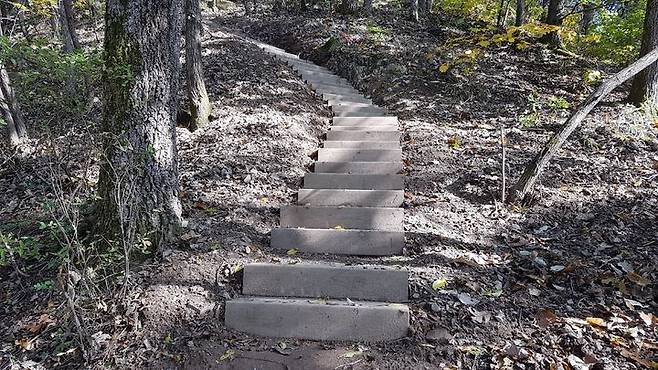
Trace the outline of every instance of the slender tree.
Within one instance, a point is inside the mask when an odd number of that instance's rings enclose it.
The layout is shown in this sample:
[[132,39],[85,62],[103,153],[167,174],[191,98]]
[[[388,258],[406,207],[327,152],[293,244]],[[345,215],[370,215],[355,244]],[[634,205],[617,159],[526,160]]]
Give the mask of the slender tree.
[[[562,26],[563,20],[561,13],[562,7],[562,0],[550,0],[548,3],[548,7],[547,14],[545,18],[544,23],[555,26]],[[553,47],[562,47],[562,42],[559,33],[556,31],[546,34],[541,40],[541,41]]]
[[[654,63],[635,77],[631,90],[630,99],[634,104],[639,105],[647,101],[651,102],[653,105],[658,106],[658,63]],[[641,55],[646,55],[652,50],[658,47],[658,0],[648,0],[647,5],[644,26],[644,31],[641,48]]]
[[363,12],[366,14],[371,14],[372,12],[372,0],[364,0],[363,5]]
[[[10,81],[8,73],[5,67],[4,62],[0,60],[0,109],[2,117],[7,125],[8,135],[8,140],[11,146],[15,147],[27,140],[28,136],[27,131],[22,113]],[[2,25],[0,22],[0,37],[4,36]],[[3,18],[4,12],[0,8],[0,18]]]
[[579,33],[583,35],[589,34],[592,23],[593,22],[596,8],[593,3],[585,3],[583,6],[582,16],[579,27]]
[[142,244],[158,247],[175,236],[182,223],[179,185],[175,122],[177,113],[180,64],[181,4],[180,0],[159,0],[157,4],[144,0],[107,0],[104,46],[105,52],[103,118],[102,128],[104,133],[103,152],[98,189],[99,199],[96,210],[99,230],[111,241],[134,242],[147,237],[148,243]]
[[76,49],[81,48],[75,27],[75,19],[73,13],[73,7],[72,0],[59,0],[58,4],[59,12],[60,30],[65,52],[71,52]]
[[418,22],[419,18],[418,4],[418,0],[411,0],[410,6],[410,10],[411,12],[410,16],[413,21]]
[[186,13],[185,40],[187,95],[191,120],[189,129],[194,130],[208,123],[209,117],[211,113],[211,106],[203,78],[203,74],[201,48],[201,32],[202,26],[199,0],[186,0],[185,13]]
[[515,22],[515,26],[519,27],[526,23],[526,16],[525,1],[523,0],[516,0],[516,11]]
[[358,8],[358,4],[356,0],[342,0],[340,7],[340,11],[344,14],[355,14]]

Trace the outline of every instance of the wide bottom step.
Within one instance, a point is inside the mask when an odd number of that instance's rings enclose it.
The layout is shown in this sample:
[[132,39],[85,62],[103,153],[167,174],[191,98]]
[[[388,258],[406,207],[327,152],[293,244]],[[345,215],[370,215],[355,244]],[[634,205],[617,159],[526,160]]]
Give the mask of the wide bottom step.
[[225,323],[227,327],[255,335],[270,337],[318,340],[337,340],[375,342],[393,340],[406,336],[409,328],[409,309],[406,305],[381,303],[325,300],[293,299],[263,298],[240,298],[226,302]]

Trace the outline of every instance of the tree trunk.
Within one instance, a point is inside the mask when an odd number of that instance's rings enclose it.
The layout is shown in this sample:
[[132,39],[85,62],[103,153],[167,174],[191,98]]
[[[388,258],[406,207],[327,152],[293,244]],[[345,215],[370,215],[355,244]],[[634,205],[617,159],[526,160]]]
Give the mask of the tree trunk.
[[104,45],[105,52],[103,118],[102,128],[104,133],[103,151],[98,188],[100,199],[96,208],[99,230],[111,241],[119,241],[131,246],[141,241],[141,245],[159,248],[166,242],[174,238],[182,224],[177,157],[175,121],[177,113],[180,64],[181,2],[177,0],[160,0],[156,6],[145,0],[107,0]]
[[585,4],[584,7],[581,20],[580,22],[579,31],[581,35],[585,35],[589,34],[590,28],[592,23],[594,19],[595,11],[596,7],[591,4]]
[[589,96],[569,118],[556,134],[551,138],[540,153],[528,164],[519,180],[512,190],[509,200],[512,203],[524,200],[528,194],[533,190],[534,185],[544,169],[553,157],[562,147],[568,138],[582,121],[601,100],[608,94],[616,88],[658,60],[658,47],[601,84],[594,93]]
[[72,0],[59,0],[59,10],[60,30],[64,47],[64,51],[68,53],[80,48],[80,46],[75,28],[75,19],[73,15],[73,9]]
[[[646,69],[638,74],[633,83],[630,96],[630,100],[638,106],[647,101],[658,107],[658,63],[655,63]],[[644,31],[641,49],[641,55],[645,55],[658,46],[658,0],[648,0],[644,26]]]
[[300,11],[305,12],[307,9],[307,5],[306,0],[300,0]]
[[[560,26],[562,25],[561,10],[562,4],[562,0],[550,0],[548,4],[548,8],[547,15],[545,19],[545,23],[549,25]],[[559,33],[556,31],[547,34],[541,38],[541,42],[545,43],[552,47],[558,48],[562,46],[562,42]]]
[[358,4],[356,0],[342,0],[340,7],[342,9],[340,9],[343,14],[355,14],[358,8]]
[[[14,147],[19,145],[25,141],[28,137],[27,131],[22,113],[10,81],[8,73],[3,63],[0,63],[0,109],[2,112],[2,116],[7,125],[8,133],[8,138],[10,146]],[[0,37],[4,37],[4,32],[1,23],[0,26]],[[0,18],[3,18],[3,13],[0,8]]]
[[432,12],[433,4],[433,0],[425,0],[425,8],[426,6],[425,13],[427,14],[431,14]]
[[185,40],[187,96],[191,118],[190,125],[190,130],[194,130],[208,123],[209,118],[211,111],[211,105],[208,96],[203,78],[202,58],[201,49],[201,30],[202,26],[199,0],[186,0],[186,27]]
[[418,0],[418,10],[419,16],[423,14],[424,14],[425,8],[426,10],[425,0]]
[[501,0],[499,5],[499,9],[497,18],[497,22],[496,24],[498,29],[502,29],[504,28],[505,14],[506,11],[505,0]]
[[418,9],[418,0],[411,0],[410,8],[411,12],[410,16],[413,21],[418,22],[419,18]]
[[516,3],[516,9],[515,26],[520,27],[526,22],[525,15],[525,0],[517,0]]

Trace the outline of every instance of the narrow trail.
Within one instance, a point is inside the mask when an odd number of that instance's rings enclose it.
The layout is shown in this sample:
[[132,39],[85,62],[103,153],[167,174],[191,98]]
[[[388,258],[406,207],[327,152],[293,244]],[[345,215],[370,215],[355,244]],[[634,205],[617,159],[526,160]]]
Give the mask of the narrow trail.
[[[333,112],[332,124],[318,153],[313,172],[305,174],[303,187],[298,192],[297,204],[280,208],[280,227],[272,230],[271,247],[295,252],[365,256],[401,255],[404,245],[404,212],[401,206],[404,199],[400,139],[399,120],[354,89],[348,81],[333,74],[330,70],[313,64],[273,46],[257,43],[265,51],[288,63],[323,100],[327,101]],[[304,262],[295,264],[255,263],[244,266],[243,297],[227,301],[224,321],[227,327],[259,336],[319,340],[380,341],[394,340],[406,336],[409,328],[409,307],[403,303],[408,301],[408,271],[399,268],[368,265],[353,266],[335,263]]]

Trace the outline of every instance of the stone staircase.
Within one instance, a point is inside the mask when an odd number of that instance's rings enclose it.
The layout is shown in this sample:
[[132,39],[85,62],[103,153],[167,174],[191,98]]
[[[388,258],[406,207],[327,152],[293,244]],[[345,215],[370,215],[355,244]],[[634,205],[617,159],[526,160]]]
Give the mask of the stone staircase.
[[[403,212],[404,185],[402,176],[398,174],[402,169],[399,124],[397,119],[352,88],[348,81],[335,75],[329,70],[303,60],[281,49],[259,43],[265,51],[286,62],[331,106],[334,117],[312,172],[305,175],[303,188],[299,190],[297,205],[281,208],[280,227],[271,231],[271,247],[286,250],[295,249],[307,253],[370,256],[383,256],[401,254],[404,245]],[[242,297],[226,302],[225,323],[227,327],[259,336],[320,340],[385,341],[406,337],[409,326],[409,308],[403,303],[408,301],[408,272],[398,268],[317,262],[292,264],[258,263],[245,265]]]

